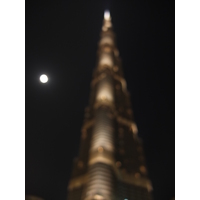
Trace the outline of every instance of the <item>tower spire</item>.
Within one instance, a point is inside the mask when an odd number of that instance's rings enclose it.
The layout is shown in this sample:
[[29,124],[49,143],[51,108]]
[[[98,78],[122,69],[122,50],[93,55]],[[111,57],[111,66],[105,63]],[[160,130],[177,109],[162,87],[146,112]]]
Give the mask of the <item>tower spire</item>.
[[104,19],[103,23],[102,30],[105,31],[109,30],[112,26],[111,17],[109,9],[108,11],[107,9],[104,13]]
[[106,20],[110,20],[111,18],[109,9],[108,11],[107,9],[104,13],[104,19]]

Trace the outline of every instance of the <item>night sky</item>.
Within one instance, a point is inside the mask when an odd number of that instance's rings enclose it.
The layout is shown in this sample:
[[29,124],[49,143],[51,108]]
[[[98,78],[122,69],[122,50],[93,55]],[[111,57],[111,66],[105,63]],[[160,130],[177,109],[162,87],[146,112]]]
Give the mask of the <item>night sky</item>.
[[[158,1],[136,0],[107,1],[97,0],[86,1],[80,0],[65,0],[51,1],[38,0],[30,1],[26,0],[25,10],[25,28],[26,32],[25,45],[25,76],[26,105],[25,110],[26,123],[25,146],[25,187],[26,194],[32,194],[42,197],[46,200],[66,200],[67,187],[71,172],[73,159],[77,156],[80,143],[81,127],[83,122],[84,110],[89,101],[90,85],[92,78],[92,73],[96,65],[97,45],[102,25],[104,10],[109,9],[111,13],[112,21],[117,38],[117,44],[122,61],[124,74],[131,97],[132,106],[139,132],[138,135],[143,139],[146,160],[150,178],[154,189],[154,200],[169,200],[175,196],[175,112],[174,104],[175,94],[175,18],[174,1]],[[46,84],[39,83],[39,76],[44,73],[48,75],[50,81]]]

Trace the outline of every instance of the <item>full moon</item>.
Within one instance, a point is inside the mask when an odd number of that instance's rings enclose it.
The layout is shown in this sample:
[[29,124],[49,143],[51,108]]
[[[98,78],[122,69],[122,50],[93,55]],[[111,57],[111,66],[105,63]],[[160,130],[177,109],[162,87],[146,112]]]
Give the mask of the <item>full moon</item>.
[[44,74],[40,76],[40,80],[42,83],[46,83],[48,80],[48,79],[47,75]]

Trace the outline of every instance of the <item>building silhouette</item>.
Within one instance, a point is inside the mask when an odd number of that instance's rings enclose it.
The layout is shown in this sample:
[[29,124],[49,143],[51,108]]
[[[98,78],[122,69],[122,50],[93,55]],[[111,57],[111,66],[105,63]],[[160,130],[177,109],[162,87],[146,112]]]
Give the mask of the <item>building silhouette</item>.
[[89,105],[85,110],[85,114],[81,138],[81,144],[78,158],[74,159],[72,175],[68,187],[68,200],[152,200],[151,194],[152,188],[151,183],[147,175],[147,171],[143,151],[142,143],[137,134],[138,130],[134,120],[130,101],[130,97],[126,87],[126,82],[124,78],[118,51],[116,46],[115,35],[113,31],[110,14],[107,10],[104,14],[103,24],[99,42],[97,56],[98,54],[97,65],[93,74],[93,78],[91,84],[91,91]]

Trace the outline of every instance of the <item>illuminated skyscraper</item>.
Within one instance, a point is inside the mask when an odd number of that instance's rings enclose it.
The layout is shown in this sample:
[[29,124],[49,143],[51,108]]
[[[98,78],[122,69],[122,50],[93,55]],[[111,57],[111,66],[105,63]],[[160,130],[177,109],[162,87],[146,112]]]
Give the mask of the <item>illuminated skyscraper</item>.
[[104,15],[104,19],[98,49],[98,56],[97,65],[93,75],[93,79],[91,83],[91,93],[89,105],[85,110],[85,118],[82,129],[80,152],[78,158],[74,160],[73,171],[71,179],[68,188],[68,200],[151,200],[151,183],[148,178],[141,141],[137,135],[138,130],[133,118],[129,94],[126,87],[126,82],[124,78],[118,51],[115,40],[115,35],[112,28],[110,13],[107,10]]

